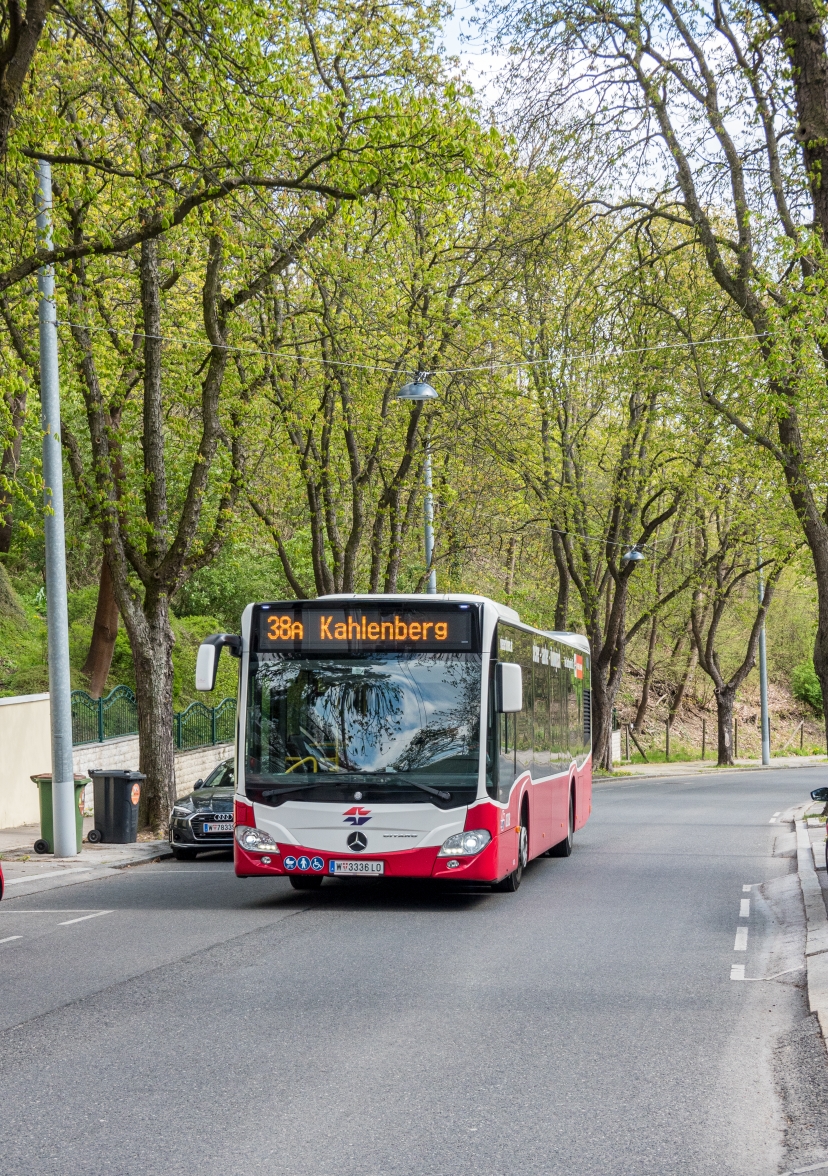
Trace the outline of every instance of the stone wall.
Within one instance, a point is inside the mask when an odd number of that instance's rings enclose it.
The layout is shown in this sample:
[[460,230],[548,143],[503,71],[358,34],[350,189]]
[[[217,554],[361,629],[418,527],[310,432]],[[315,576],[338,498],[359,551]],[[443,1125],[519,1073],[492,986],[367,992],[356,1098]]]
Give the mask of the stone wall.
[[[49,694],[0,698],[0,830],[39,822],[38,790],[29,777],[38,773],[48,773],[51,769],[51,740]],[[87,774],[90,769],[138,769],[139,758],[138,737],[134,735],[77,746],[73,750],[74,773]],[[219,762],[232,756],[234,744],[228,743],[175,753],[177,796],[190,792],[197,779],[206,777]],[[92,813],[92,789],[87,787],[85,801],[85,812]]]
[[[75,773],[87,774],[91,769],[127,769],[138,770],[139,758],[138,736],[126,736],[122,738],[76,746],[73,750]],[[230,743],[175,752],[176,792],[179,797],[190,792],[198,778],[205,778],[217,764],[233,755],[234,745]],[[92,813],[92,788],[88,785],[84,811]]]

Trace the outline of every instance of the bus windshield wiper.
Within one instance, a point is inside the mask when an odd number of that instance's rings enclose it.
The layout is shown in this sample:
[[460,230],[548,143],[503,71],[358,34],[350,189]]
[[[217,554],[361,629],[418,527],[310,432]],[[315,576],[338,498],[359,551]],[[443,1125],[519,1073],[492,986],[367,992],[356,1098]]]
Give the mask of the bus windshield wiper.
[[[392,778],[386,777],[379,781],[366,780],[358,781],[357,785],[352,781],[333,781],[329,779],[321,781],[310,781],[306,783],[299,783],[284,788],[263,790],[261,796],[266,797],[273,797],[301,790],[313,789],[333,785],[340,782],[340,786],[352,787],[359,785],[370,787],[371,783],[390,783]],[[402,781],[399,777],[394,777],[394,783],[400,780],[399,787],[411,786],[435,796],[444,801],[451,800],[451,793],[411,780]]]
[[451,799],[451,793],[435,788],[431,786],[414,781],[405,781],[405,783],[435,796],[442,800],[447,801]]

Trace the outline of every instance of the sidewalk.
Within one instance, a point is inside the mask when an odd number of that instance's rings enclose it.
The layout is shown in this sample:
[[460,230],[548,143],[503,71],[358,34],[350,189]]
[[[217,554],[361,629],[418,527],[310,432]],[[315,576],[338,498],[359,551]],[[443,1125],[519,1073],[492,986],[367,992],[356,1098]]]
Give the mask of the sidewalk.
[[[75,858],[57,859],[50,855],[38,855],[34,853],[33,844],[40,834],[40,825],[31,825],[9,830],[0,830],[0,855],[6,886],[4,901],[79,883],[111,876],[125,868],[171,856],[167,840],[145,841],[125,845],[89,844],[83,841],[81,853]],[[92,817],[84,819],[84,836],[92,826]]]
[[763,766],[759,759],[737,759],[733,767],[719,768],[714,759],[692,761],[644,764],[624,764],[615,766],[611,774],[596,774],[596,779],[631,779],[672,777],[743,771],[769,771],[781,768],[800,768],[818,766],[828,766],[828,756],[794,756],[774,757],[768,766]]
[[[819,821],[801,819],[803,813],[814,805],[801,806],[793,815],[795,820],[798,874],[802,891],[806,918],[806,933],[805,956],[807,976],[807,990],[810,1012],[816,1014],[824,1038],[828,1046],[828,872],[826,868],[826,826]],[[787,814],[783,814],[779,823],[783,823]]]

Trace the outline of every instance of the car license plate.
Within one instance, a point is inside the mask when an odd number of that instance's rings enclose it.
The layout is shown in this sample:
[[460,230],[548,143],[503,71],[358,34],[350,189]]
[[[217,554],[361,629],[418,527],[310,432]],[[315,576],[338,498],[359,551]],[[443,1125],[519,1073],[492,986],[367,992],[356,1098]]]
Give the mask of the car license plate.
[[331,860],[329,864],[330,874],[384,875],[384,861],[352,860]]
[[205,823],[203,827],[204,834],[213,833],[225,833],[232,834],[233,830],[233,822],[223,822],[221,823]]

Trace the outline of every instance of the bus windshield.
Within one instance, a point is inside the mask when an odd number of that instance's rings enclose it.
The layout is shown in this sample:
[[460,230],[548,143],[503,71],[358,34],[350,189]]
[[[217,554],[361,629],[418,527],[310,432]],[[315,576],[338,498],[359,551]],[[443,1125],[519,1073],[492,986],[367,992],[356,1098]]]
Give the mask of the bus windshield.
[[[475,793],[478,777],[482,659],[479,654],[460,652],[378,652],[329,657],[265,651],[251,656],[247,709],[246,783],[268,789],[272,798],[295,792],[311,800],[335,799],[325,794],[333,789],[340,798],[342,787],[370,787],[372,799],[395,799],[401,788],[408,799],[430,802],[433,788],[448,787],[458,803],[457,788]],[[414,795],[417,783],[429,788]]]

